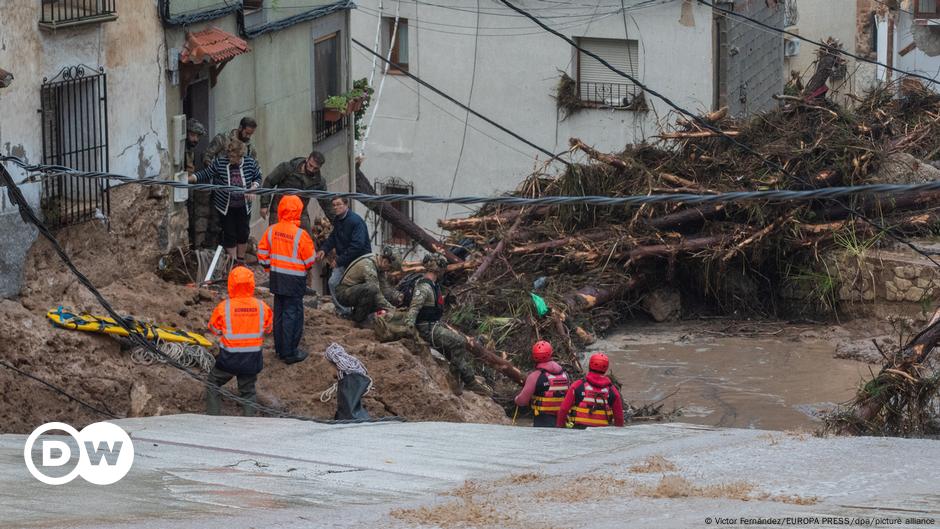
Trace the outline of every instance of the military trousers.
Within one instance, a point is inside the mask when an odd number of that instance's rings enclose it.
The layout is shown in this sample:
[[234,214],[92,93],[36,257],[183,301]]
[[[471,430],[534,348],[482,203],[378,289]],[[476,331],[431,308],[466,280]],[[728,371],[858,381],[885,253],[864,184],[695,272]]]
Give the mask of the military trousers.
[[379,308],[376,302],[376,298],[380,293],[380,288],[379,284],[361,283],[350,286],[346,286],[341,284],[336,287],[336,299],[344,306],[352,309],[351,318],[355,321],[360,323],[366,320],[369,314],[378,310]]
[[459,378],[465,384],[471,384],[475,378],[475,373],[470,354],[467,350],[466,337],[462,334],[452,329],[440,322],[421,322],[415,325],[421,337],[439,351],[448,359]]

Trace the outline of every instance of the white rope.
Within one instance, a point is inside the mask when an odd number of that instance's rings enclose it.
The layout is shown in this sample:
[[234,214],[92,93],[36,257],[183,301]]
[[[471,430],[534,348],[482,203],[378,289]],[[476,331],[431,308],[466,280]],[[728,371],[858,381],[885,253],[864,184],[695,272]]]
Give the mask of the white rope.
[[329,345],[323,355],[335,365],[339,373],[338,378],[341,379],[347,374],[356,373],[368,377],[368,373],[365,367],[356,357],[349,355],[341,345],[334,342]]
[[[400,11],[401,1],[399,0],[396,5],[396,11],[394,23],[388,49],[383,66],[383,71],[378,90],[377,89],[374,104],[370,105],[372,112],[366,128],[362,135],[360,146],[356,150],[360,156],[364,156],[367,139],[372,129],[374,120],[378,112],[383,91],[389,68],[389,63],[396,40],[400,17]],[[375,54],[372,60],[376,60]]]
[[[333,342],[327,348],[323,355],[337,368],[338,374],[338,379],[342,380],[346,375],[354,373],[364,376],[369,379],[369,385],[364,395],[368,394],[373,388],[374,382],[372,378],[368,376],[368,373],[365,367],[356,357],[349,355],[341,345]],[[321,402],[328,402],[334,398],[338,389],[338,381],[320,393],[320,398]]]

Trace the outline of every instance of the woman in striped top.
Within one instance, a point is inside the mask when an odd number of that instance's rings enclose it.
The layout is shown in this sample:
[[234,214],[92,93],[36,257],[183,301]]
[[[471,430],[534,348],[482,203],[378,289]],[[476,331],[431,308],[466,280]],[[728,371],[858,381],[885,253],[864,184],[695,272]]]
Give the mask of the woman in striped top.
[[[261,186],[262,176],[258,163],[254,158],[246,154],[246,144],[234,138],[228,143],[225,154],[220,154],[211,163],[190,177],[190,182],[207,183],[253,189]],[[221,215],[222,235],[222,245],[230,256],[235,259],[237,264],[244,264],[249,234],[249,222],[251,211],[251,201],[244,193],[224,190],[214,190],[213,195],[213,204]]]

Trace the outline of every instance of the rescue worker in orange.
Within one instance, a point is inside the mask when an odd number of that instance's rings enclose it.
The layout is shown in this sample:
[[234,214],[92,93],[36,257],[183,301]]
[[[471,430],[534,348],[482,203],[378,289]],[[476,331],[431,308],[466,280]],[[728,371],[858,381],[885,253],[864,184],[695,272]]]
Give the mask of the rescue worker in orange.
[[[221,401],[218,389],[232,379],[236,378],[240,397],[252,402],[256,401],[255,385],[258,373],[263,369],[262,346],[264,334],[271,334],[273,316],[271,308],[264,302],[254,297],[255,282],[254,275],[248,268],[237,266],[230,273],[228,279],[229,298],[215,307],[208,324],[209,330],[220,337],[220,352],[207,378],[208,385],[206,398],[208,415],[220,415]],[[254,407],[242,405],[242,411],[244,416],[254,416]]]
[[535,369],[528,374],[523,388],[514,400],[517,406],[531,406],[534,416],[533,427],[555,427],[557,422],[557,416],[570,384],[569,377],[560,364],[552,360],[553,349],[550,343],[546,341],[538,341],[533,345],[531,354]]
[[308,352],[298,349],[303,335],[304,319],[303,297],[306,291],[308,272],[314,264],[316,251],[313,240],[307,232],[300,227],[303,203],[296,195],[286,195],[278,202],[278,222],[268,227],[258,244],[258,261],[270,275],[270,289],[274,297],[274,329],[275,349],[277,357],[289,365],[308,358]]
[[621,396],[617,389],[606,375],[609,365],[609,360],[606,354],[598,353],[591,356],[589,363],[589,372],[584,378],[574,382],[569,388],[558,412],[556,426],[583,429],[588,427],[623,426],[624,420]]

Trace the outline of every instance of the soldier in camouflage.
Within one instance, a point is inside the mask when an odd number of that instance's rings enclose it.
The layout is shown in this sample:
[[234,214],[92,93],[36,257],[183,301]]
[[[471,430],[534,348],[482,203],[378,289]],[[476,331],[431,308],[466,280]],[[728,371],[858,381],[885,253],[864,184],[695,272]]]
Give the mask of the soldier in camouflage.
[[184,170],[189,174],[196,172],[195,159],[195,149],[202,137],[206,135],[207,131],[202,123],[190,117],[187,121],[187,131],[184,165]]
[[[320,170],[325,161],[324,155],[317,151],[312,151],[307,158],[298,157],[280,164],[264,179],[263,188],[276,188],[326,191],[326,182],[321,174]],[[277,208],[280,196],[263,195],[261,199],[261,207],[260,214],[262,218],[268,218],[268,212],[271,211],[270,224],[275,224],[277,220]],[[301,197],[304,209],[301,218],[301,227],[309,232],[312,227],[307,209],[310,197]],[[332,209],[330,199],[323,199],[317,200],[321,208],[332,221]]]
[[241,119],[238,128],[231,130],[228,134],[222,133],[217,134],[211,141],[203,156],[203,162],[205,166],[209,166],[218,155],[225,153],[227,146],[232,139],[236,139],[244,143],[247,149],[246,155],[258,161],[260,167],[260,162],[257,157],[257,152],[254,146],[250,143],[251,137],[257,129],[257,123],[253,118],[245,116]]
[[438,279],[446,272],[447,260],[442,254],[427,254],[423,260],[426,273],[417,283],[406,315],[405,322],[407,326],[416,330],[420,337],[442,353],[450,362],[464,388],[483,395],[489,395],[492,390],[476,376],[470,356],[467,350],[468,338],[441,321],[443,315],[444,301]]
[[389,271],[397,271],[401,269],[401,260],[388,248],[384,248],[382,255],[377,256],[370,253],[362,256],[353,261],[346,269],[336,289],[336,298],[342,305],[352,308],[351,318],[358,323],[365,322],[370,313],[380,310],[390,311],[395,309],[395,302],[399,301],[400,294],[388,284],[385,274]]

